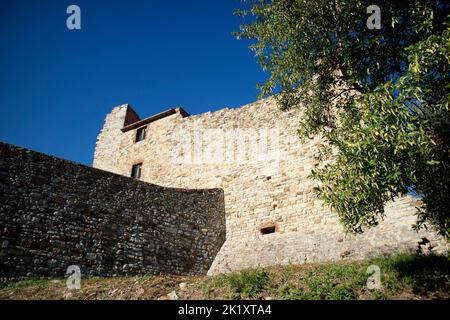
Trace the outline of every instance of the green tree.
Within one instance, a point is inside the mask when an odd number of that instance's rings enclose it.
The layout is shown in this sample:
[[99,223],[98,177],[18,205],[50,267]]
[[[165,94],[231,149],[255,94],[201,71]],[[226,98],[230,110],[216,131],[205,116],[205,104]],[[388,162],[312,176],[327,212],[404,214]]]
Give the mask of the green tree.
[[[359,232],[377,224],[384,214],[384,204],[399,194],[416,193],[424,204],[418,211],[418,221],[416,228],[435,226],[439,233],[450,239],[450,151],[450,80],[450,51],[449,6],[445,1],[425,0],[404,1],[286,0],[260,0],[249,3],[248,8],[237,11],[247,19],[235,36],[254,40],[251,46],[263,69],[270,72],[269,80],[260,87],[262,96],[273,94],[282,109],[301,108],[305,114],[299,126],[299,135],[304,138],[319,134],[324,140],[323,148],[317,155],[318,163],[311,175],[321,183],[317,194],[336,210],[346,231]],[[368,29],[366,22],[370,15],[366,10],[368,6],[375,4],[381,9],[381,29]]]

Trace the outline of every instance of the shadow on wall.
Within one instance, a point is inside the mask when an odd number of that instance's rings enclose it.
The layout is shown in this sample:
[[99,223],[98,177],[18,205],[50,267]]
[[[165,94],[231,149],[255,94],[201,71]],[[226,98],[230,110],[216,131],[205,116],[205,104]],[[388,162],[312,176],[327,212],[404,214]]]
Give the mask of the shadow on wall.
[[0,143],[0,277],[48,276],[53,277],[63,277],[69,265],[79,265],[82,274],[105,276],[132,274],[206,274],[225,239],[224,191],[220,189],[207,189],[195,190],[167,188],[147,183],[14,146]]

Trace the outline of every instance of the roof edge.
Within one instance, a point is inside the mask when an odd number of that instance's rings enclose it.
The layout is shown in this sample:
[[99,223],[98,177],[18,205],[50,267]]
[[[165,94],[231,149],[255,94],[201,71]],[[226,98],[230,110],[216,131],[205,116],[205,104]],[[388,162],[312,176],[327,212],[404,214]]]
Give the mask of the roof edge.
[[126,132],[133,129],[140,127],[144,125],[158,120],[171,115],[178,113],[183,117],[186,117],[190,115],[181,107],[175,107],[177,108],[172,108],[157,114],[149,117],[129,124],[125,126],[121,129],[122,132]]

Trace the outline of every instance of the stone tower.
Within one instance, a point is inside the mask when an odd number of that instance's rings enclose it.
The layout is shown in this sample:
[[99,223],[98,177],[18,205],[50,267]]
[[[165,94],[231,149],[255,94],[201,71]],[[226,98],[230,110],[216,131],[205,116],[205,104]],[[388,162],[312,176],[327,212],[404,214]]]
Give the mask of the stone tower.
[[210,274],[267,265],[346,259],[360,259],[369,256],[401,250],[415,250],[421,237],[426,237],[433,242],[437,251],[446,251],[447,243],[431,231],[414,232],[411,227],[415,222],[416,206],[420,204],[419,200],[406,196],[387,204],[385,209],[386,217],[378,226],[358,235],[347,235],[340,224],[338,215],[316,197],[313,191],[317,183],[309,178],[315,162],[314,154],[321,142],[317,137],[301,143],[297,135],[298,124],[302,116],[301,110],[280,111],[273,98],[269,98],[237,108],[221,110],[190,116],[182,108],[174,108],[141,120],[128,105],[117,107],[108,115],[99,137],[95,153],[94,167],[128,176],[139,172],[138,178],[144,181],[168,187],[191,189],[219,188],[224,191],[226,230],[226,240],[209,270]]
[[118,168],[118,160],[120,148],[121,138],[123,134],[121,129],[131,123],[139,121],[139,117],[135,111],[127,103],[116,107],[106,116],[103,128],[102,129],[97,138],[94,157],[93,166],[94,167],[107,171],[120,174],[120,170]]

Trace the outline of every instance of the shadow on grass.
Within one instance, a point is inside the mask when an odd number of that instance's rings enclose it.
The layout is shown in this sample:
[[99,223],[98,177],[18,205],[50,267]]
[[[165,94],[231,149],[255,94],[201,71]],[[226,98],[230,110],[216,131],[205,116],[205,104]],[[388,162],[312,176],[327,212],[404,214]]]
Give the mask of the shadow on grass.
[[413,294],[426,295],[430,292],[450,292],[450,261],[448,257],[440,255],[406,254],[398,254],[386,259],[380,258],[371,259],[371,263],[379,266],[388,279],[384,279],[383,284],[391,289],[397,289],[398,284],[406,284],[412,287]]

